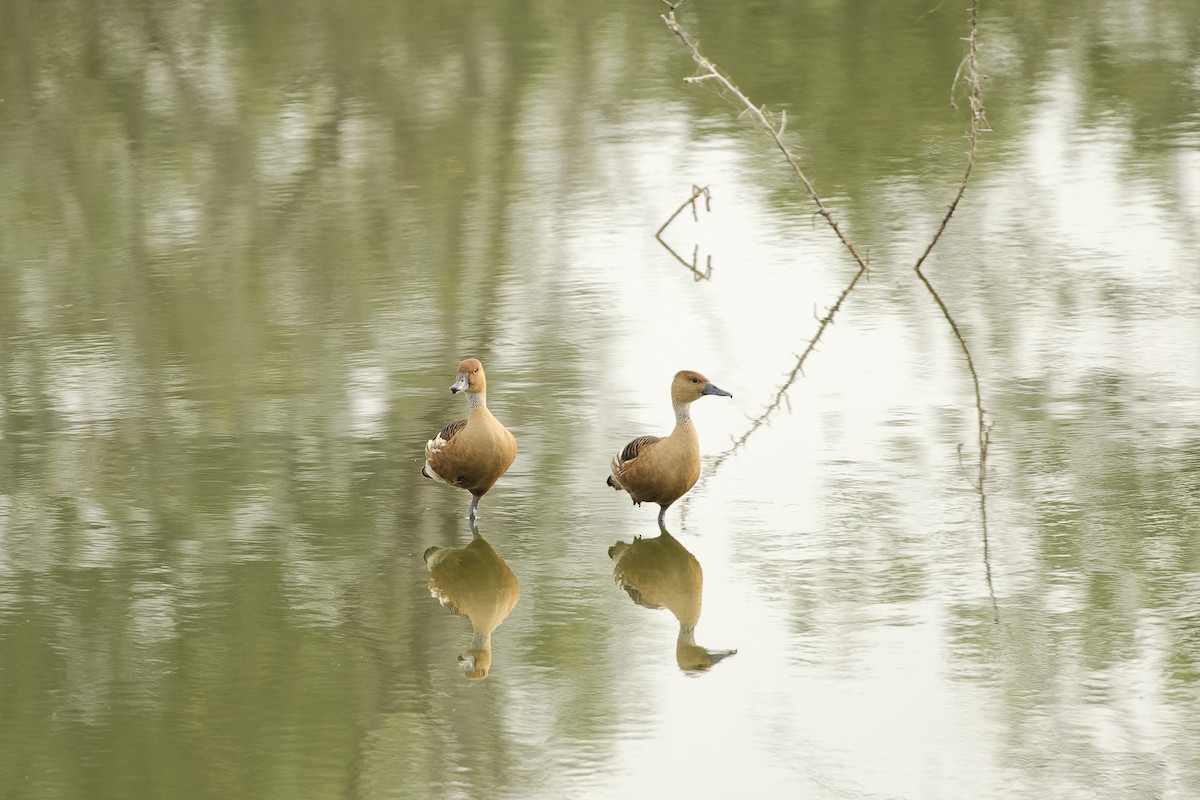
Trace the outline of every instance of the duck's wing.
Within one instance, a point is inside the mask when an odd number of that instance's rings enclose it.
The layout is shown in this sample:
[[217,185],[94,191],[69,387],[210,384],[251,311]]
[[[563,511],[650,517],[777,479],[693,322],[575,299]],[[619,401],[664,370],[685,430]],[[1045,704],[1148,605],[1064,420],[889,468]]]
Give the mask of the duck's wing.
[[652,436],[643,436],[634,439],[628,443],[620,453],[614,460],[613,465],[614,469],[621,469],[631,461],[635,459],[647,448],[662,439],[664,437]]
[[451,422],[444,427],[434,439],[428,441],[426,447],[426,452],[427,458],[443,448],[453,437],[457,433],[463,429],[467,424],[468,420],[464,418]]
[[446,425],[439,434],[440,439],[448,442],[453,436],[467,425],[468,420],[465,418],[454,421]]

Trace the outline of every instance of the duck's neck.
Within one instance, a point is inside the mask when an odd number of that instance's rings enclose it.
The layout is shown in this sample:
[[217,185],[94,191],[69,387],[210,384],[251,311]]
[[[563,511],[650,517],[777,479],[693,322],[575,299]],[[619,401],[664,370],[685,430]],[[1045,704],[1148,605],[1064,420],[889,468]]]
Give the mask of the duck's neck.
[[490,639],[490,634],[483,634],[478,632],[474,632],[470,649],[475,650],[490,650],[491,646]]
[[470,392],[468,395],[469,408],[472,410],[486,408],[486,392]]
[[691,426],[690,413],[690,402],[675,405],[674,408],[676,419],[676,428]]

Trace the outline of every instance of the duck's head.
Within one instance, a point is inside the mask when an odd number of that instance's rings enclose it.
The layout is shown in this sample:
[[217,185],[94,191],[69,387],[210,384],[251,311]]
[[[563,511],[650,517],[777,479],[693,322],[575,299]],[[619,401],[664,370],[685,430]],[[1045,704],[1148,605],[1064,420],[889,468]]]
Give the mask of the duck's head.
[[694,627],[681,624],[679,634],[677,638],[676,658],[679,668],[687,672],[705,671],[722,660],[737,653],[737,649],[710,650],[696,644],[694,636]]
[[458,657],[459,666],[463,669],[468,679],[473,680],[482,680],[488,677],[492,655],[490,647],[470,649]]
[[731,393],[724,391],[712,383],[703,375],[695,371],[685,370],[677,373],[673,380],[671,389],[672,397],[672,404],[677,407],[694,401],[705,395],[714,395],[732,397]]
[[453,394],[462,391],[472,393],[482,393],[486,391],[486,381],[482,363],[477,359],[471,358],[463,361],[459,364],[457,379],[450,389]]
[[678,667],[685,672],[694,672],[707,671],[715,664],[727,657],[736,654],[737,650],[708,650],[702,646],[677,643],[676,658]]

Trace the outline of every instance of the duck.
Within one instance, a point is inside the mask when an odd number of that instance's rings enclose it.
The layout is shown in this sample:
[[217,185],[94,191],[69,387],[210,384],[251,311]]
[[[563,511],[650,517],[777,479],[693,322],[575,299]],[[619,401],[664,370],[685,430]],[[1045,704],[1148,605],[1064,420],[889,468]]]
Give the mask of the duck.
[[421,471],[425,477],[469,491],[472,496],[467,515],[473,522],[477,517],[477,507],[480,500],[513,463],[517,452],[516,438],[490,412],[486,404],[487,383],[483,366],[478,359],[470,358],[460,362],[456,379],[449,389],[453,395],[465,391],[469,405],[469,416],[447,424],[425,447],[426,459]]
[[474,527],[471,542],[460,548],[432,546],[425,550],[423,557],[428,573],[428,585],[432,596],[456,615],[468,618],[472,627],[472,641],[470,647],[458,657],[458,664],[469,680],[482,680],[488,677],[492,662],[492,634],[509,615],[519,600],[520,590],[518,579],[507,563]]
[[702,603],[703,572],[697,559],[666,529],[660,527],[660,535],[652,538],[635,537],[632,543],[618,541],[607,551],[614,564],[613,577],[636,604],[652,609],[667,608],[680,623],[676,641],[676,663],[681,670],[690,672],[707,670],[726,657],[736,654],[736,649],[710,650],[696,643],[695,630],[700,618]]
[[665,514],[667,509],[694,486],[700,475],[699,440],[690,416],[690,405],[704,395],[732,397],[730,393],[719,388],[698,372],[685,370],[674,375],[671,386],[671,399],[676,419],[674,430],[667,437],[643,436],[633,439],[611,460],[611,473],[606,482],[612,489],[628,492],[635,506],[648,501],[660,505],[658,519],[660,529],[665,529]]

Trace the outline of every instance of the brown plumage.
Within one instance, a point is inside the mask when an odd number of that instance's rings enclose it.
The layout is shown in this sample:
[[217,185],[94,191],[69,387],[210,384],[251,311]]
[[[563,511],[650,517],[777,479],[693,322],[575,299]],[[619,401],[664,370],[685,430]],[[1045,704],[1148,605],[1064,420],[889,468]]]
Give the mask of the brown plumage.
[[486,405],[486,379],[481,361],[471,358],[460,363],[456,382],[450,387],[451,393],[466,392],[470,409],[468,417],[448,423],[435,438],[428,441],[425,448],[426,460],[421,472],[425,476],[469,491],[472,495],[468,516],[474,521],[478,502],[513,463],[517,450],[516,438],[491,414]]
[[430,593],[454,613],[468,618],[472,626],[473,636],[471,647],[457,659],[469,679],[480,680],[488,676],[492,659],[491,637],[493,632],[507,617],[519,600],[520,590],[516,576],[506,562],[474,528],[472,542],[461,548],[429,547],[423,555],[429,574]]
[[727,656],[735,654],[736,650],[709,650],[695,643],[695,629],[701,615],[703,575],[699,562],[677,539],[664,529],[658,537],[647,539],[636,537],[631,545],[621,540],[608,549],[609,556],[614,562],[614,577],[635,603],[651,609],[666,608],[675,616],[679,624],[676,646],[676,662],[682,670],[705,670]]
[[668,437],[642,436],[630,441],[613,459],[607,484],[617,490],[627,491],[635,505],[650,501],[660,505],[659,524],[663,527],[665,510],[694,486],[700,474],[699,441],[690,414],[690,404],[704,395],[733,396],[717,387],[701,374],[691,371],[681,371],[675,375],[671,387],[671,399],[676,418],[675,428]]

